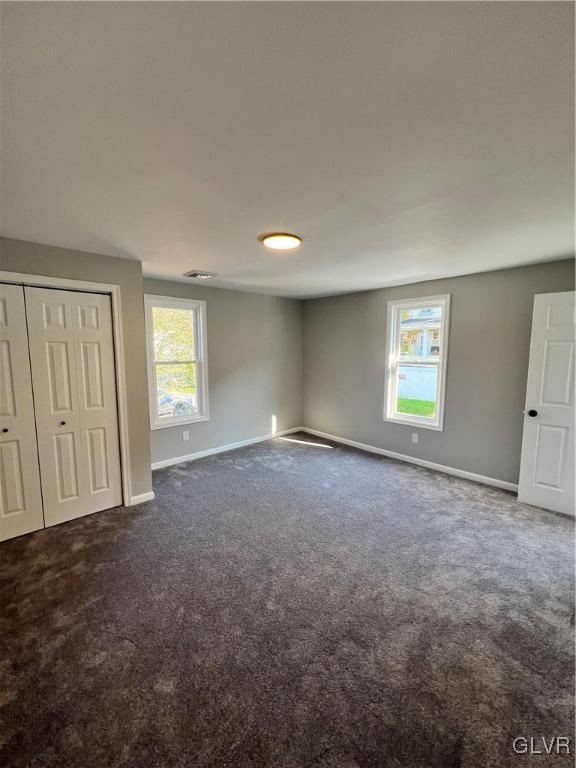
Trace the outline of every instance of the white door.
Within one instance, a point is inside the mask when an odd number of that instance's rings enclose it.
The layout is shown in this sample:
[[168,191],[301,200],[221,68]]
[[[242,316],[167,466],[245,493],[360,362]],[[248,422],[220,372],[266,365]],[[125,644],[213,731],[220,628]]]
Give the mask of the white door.
[[31,381],[23,286],[0,284],[0,541],[34,531],[44,527]]
[[45,521],[48,526],[122,504],[111,310],[109,295],[26,287],[25,291],[33,385]]
[[575,394],[574,390],[575,342],[575,292],[535,295],[525,410],[519,490],[519,499],[527,503],[571,515],[575,515]]

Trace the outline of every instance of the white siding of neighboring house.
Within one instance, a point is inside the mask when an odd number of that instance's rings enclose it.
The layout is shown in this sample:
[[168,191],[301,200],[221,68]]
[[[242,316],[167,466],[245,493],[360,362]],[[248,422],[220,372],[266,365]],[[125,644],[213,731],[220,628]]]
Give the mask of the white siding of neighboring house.
[[437,371],[436,367],[424,366],[404,366],[400,364],[399,368],[398,397],[434,401],[436,398],[436,381]]

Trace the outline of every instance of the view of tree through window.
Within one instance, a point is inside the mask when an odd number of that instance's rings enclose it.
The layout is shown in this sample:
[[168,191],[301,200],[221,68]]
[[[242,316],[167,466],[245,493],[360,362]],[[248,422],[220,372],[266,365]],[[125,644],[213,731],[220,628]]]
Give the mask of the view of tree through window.
[[197,370],[195,344],[195,331],[194,327],[195,313],[191,310],[155,306],[152,310],[154,356],[157,390],[158,417],[166,417],[192,415],[198,412],[197,391]]

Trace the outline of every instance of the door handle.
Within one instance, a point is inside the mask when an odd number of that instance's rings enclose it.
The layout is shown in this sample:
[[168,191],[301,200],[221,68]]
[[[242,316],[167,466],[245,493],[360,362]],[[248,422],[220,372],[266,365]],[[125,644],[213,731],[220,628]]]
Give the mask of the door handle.
[[61,426],[65,426],[66,424],[66,422],[64,421],[62,421],[58,424]]
[[2,428],[2,432],[4,433],[8,433],[9,429],[7,428]]
[[538,414],[537,410],[531,409],[528,412],[528,416],[532,417],[536,417]]

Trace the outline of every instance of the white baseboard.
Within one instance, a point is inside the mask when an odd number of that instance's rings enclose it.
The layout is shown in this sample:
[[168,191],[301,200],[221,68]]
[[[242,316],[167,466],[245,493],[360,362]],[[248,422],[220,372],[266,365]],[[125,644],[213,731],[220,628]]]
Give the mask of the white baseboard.
[[129,503],[124,506],[134,506],[146,502],[153,500],[156,497],[153,491],[141,494],[130,497]]
[[420,466],[437,471],[487,485],[496,487],[514,492],[518,492],[518,485],[509,482],[463,470],[439,464],[426,460],[398,453],[362,443],[306,427],[302,427],[302,431],[329,440],[366,451]]
[[152,470],[155,470],[191,461],[223,452],[229,451],[285,435],[300,431],[304,431],[302,427],[296,427],[289,429],[280,431],[274,434],[268,434],[233,443],[220,446],[168,459],[155,462],[152,463]]

